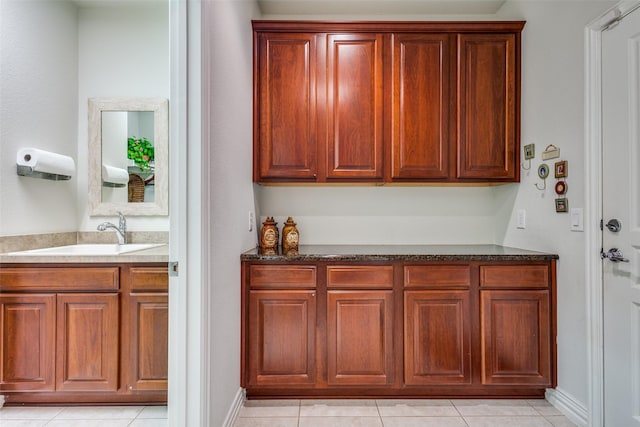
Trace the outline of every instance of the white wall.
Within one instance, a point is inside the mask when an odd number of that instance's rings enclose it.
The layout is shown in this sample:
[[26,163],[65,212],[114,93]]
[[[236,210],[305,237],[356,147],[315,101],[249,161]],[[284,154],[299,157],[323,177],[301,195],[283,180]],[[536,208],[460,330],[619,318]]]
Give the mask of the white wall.
[[493,204],[493,190],[489,187],[357,187],[273,187],[256,185],[256,197],[261,217],[274,216],[280,227],[288,216],[293,216],[300,234],[300,244],[480,244],[493,243],[494,235],[495,210]]
[[[153,97],[170,98],[169,10],[167,1],[149,2],[128,5],[122,2],[115,2],[115,6],[107,6],[103,3],[81,7],[78,12],[79,63],[77,132],[78,182],[77,210],[79,231],[94,231],[98,223],[104,221],[105,217],[88,217],[88,99],[95,97]],[[141,217],[129,216],[127,225],[130,231],[167,231],[169,227],[169,217]]]
[[221,0],[204,2],[203,43],[203,108],[203,153],[203,173],[208,181],[202,184],[208,191],[202,202],[208,204],[209,217],[204,219],[207,232],[203,237],[206,247],[204,261],[209,272],[209,281],[202,284],[209,299],[204,302],[203,310],[211,320],[208,329],[210,360],[205,360],[210,375],[204,379],[209,391],[209,426],[221,426],[240,385],[240,253],[256,245],[256,233],[248,231],[248,212],[255,210],[252,181],[252,43],[251,18],[258,15],[254,0]]
[[70,156],[76,159],[77,131],[77,55],[76,8],[67,2],[3,0],[0,4],[0,236],[76,231],[76,195],[79,176],[77,171],[71,180],[59,182],[16,176],[16,155],[18,150],[25,147],[34,147]]
[[[511,246],[558,253],[560,258],[557,265],[558,323],[558,389],[586,406],[588,389],[586,295],[584,248],[585,244],[584,233],[570,231],[569,214],[555,212],[555,192],[553,187],[557,181],[551,172],[546,191],[538,191],[533,185],[543,183],[537,176],[537,168],[542,161],[540,154],[549,143],[561,148],[561,158],[546,161],[553,169],[553,163],[559,160],[568,160],[567,193],[570,208],[584,208],[585,195],[584,178],[584,27],[611,6],[612,2],[520,2],[510,1],[500,11],[499,18],[519,17],[527,20],[523,35],[522,80],[522,144],[536,143],[536,157],[529,172],[523,171],[521,185],[513,188],[496,188],[494,201],[496,209],[496,242]],[[527,228],[523,230],[515,228],[515,212],[519,209],[527,209]],[[592,218],[585,226],[597,227],[599,218]]]

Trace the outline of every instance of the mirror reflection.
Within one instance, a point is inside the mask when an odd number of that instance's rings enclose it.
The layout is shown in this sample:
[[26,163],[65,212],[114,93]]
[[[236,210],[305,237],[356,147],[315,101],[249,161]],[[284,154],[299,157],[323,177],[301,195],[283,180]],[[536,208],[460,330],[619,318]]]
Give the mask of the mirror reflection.
[[102,145],[102,202],[114,202],[131,203],[154,202],[155,184],[155,178],[154,115],[152,111],[103,111],[101,135]]
[[166,99],[112,98],[91,98],[89,102],[89,193],[90,216],[113,215],[118,211],[128,215],[168,215],[168,103]]

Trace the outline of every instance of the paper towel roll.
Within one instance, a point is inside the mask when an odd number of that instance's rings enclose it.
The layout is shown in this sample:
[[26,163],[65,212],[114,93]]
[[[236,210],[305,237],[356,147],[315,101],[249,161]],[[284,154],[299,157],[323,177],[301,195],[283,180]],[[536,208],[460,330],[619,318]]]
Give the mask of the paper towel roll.
[[25,148],[18,151],[17,158],[17,166],[27,166],[32,168],[33,172],[38,172],[48,174],[67,176],[72,176],[75,171],[75,162],[71,157],[34,148]]
[[103,164],[102,167],[102,179],[103,183],[113,184],[124,185],[128,184],[129,178],[129,174],[126,170],[112,166]]

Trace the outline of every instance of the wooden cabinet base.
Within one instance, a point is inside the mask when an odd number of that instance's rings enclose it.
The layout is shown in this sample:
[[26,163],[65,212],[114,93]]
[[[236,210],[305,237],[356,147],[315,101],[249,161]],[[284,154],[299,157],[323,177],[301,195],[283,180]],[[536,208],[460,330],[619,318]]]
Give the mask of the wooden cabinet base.
[[5,406],[10,406],[16,404],[64,404],[65,406],[74,405],[91,405],[118,404],[159,405],[167,403],[167,392],[151,392],[147,391],[139,394],[124,394],[93,392],[34,392],[8,393],[1,391],[0,392],[5,398]]
[[247,388],[246,395],[248,399],[271,398],[285,399],[290,398],[365,398],[369,399],[382,398],[429,398],[436,399],[441,398],[445,399],[462,398],[510,398],[533,399],[543,398],[545,394],[545,388],[497,387],[485,388],[487,387],[464,385],[466,386],[445,387],[395,388],[391,386],[381,387],[345,387],[304,389],[300,388]]

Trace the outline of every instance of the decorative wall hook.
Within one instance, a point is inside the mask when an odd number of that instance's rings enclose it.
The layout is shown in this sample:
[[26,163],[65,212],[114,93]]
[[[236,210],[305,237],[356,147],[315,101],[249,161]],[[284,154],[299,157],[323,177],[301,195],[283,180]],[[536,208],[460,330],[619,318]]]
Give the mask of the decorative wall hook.
[[547,164],[543,163],[538,168],[538,175],[543,181],[543,186],[541,187],[536,183],[534,184],[537,189],[543,192],[546,188],[546,178],[548,177],[549,173],[549,168]]
[[525,166],[525,162],[521,164],[522,169],[526,170],[530,170],[531,166],[531,161],[535,156],[535,144],[528,144],[523,147],[524,154],[524,158],[527,162],[527,166]]

